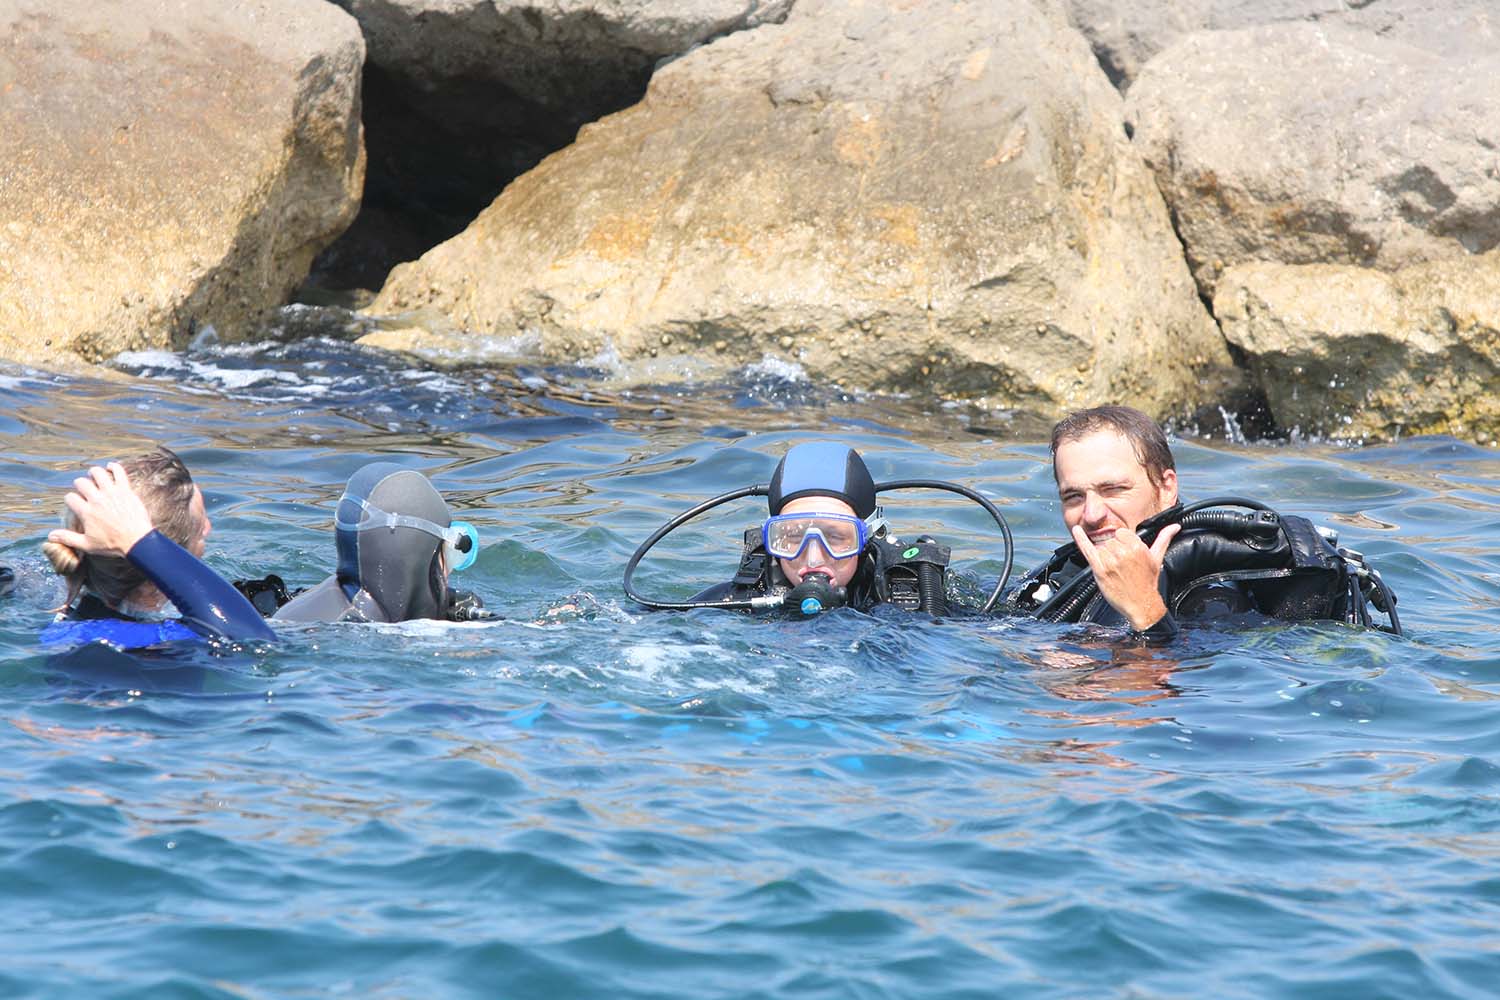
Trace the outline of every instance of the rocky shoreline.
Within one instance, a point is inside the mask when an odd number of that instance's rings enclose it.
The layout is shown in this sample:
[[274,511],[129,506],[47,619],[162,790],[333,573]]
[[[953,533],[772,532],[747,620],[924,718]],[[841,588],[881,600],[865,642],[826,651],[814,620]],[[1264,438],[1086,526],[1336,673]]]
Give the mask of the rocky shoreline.
[[302,283],[369,288],[384,326],[368,343],[473,362],[511,357],[517,346],[561,364],[608,355],[654,379],[718,375],[770,357],[851,389],[927,392],[1046,418],[1091,402],[1125,400],[1162,416],[1263,406],[1280,429],[1362,441],[1440,432],[1486,444],[1500,440],[1500,95],[1486,84],[1500,67],[1500,6],[1492,0],[575,0],[265,0],[226,6],[179,0],[14,0],[0,24],[0,358],[55,368],[145,347],[182,348],[208,325],[224,340],[253,339]]

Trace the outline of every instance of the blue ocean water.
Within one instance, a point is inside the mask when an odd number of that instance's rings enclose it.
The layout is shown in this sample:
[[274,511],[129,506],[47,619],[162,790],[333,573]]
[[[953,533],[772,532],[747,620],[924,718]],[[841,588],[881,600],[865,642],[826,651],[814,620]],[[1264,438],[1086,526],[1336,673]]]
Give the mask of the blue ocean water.
[[[330,340],[121,357],[122,380],[0,370],[0,561],[18,570],[18,590],[0,608],[0,997],[10,997],[1176,997],[1488,997],[1500,973],[1500,452],[1440,438],[1358,449],[1242,443],[1187,435],[1175,444],[1186,496],[1244,493],[1332,527],[1377,565],[1400,596],[1405,639],[1328,624],[1193,629],[1175,646],[1147,649],[1024,620],[948,620],[842,610],[811,621],[756,620],[720,612],[646,613],[623,598],[619,573],[636,544],[669,516],[729,487],[764,481],[788,444],[833,435],[862,449],[878,479],[936,476],[983,490],[1007,512],[1023,571],[1060,540],[1060,521],[1040,432],[993,415],[905,400],[854,398],[764,370],[730,386],[612,393],[596,374],[520,368],[446,371]],[[286,626],[277,645],[132,657],[99,647],[60,657],[42,651],[36,633],[61,595],[37,548],[81,462],[131,453],[156,440],[178,449],[203,484],[214,526],[208,560],[230,578],[276,573],[307,586],[332,569],[332,505],[349,473],[377,457],[426,471],[484,536],[485,549],[463,581],[506,617],[497,623]],[[639,581],[649,593],[683,597],[733,571],[740,529],[760,516],[752,500],[687,527],[654,552]],[[893,522],[952,541],[966,594],[982,595],[1001,567],[1001,542],[983,511],[954,497],[911,493],[888,501]]]

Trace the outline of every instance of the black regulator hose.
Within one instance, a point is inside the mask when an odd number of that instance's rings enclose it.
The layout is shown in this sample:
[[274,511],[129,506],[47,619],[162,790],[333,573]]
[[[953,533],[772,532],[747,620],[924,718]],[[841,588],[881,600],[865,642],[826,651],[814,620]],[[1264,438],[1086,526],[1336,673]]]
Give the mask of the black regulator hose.
[[917,568],[917,580],[920,610],[936,617],[945,617],[948,613],[947,597],[943,570],[930,563],[920,563]]
[[650,550],[667,535],[692,519],[723,504],[747,497],[769,496],[768,483],[735,490],[710,499],[670,520],[650,536],[635,552],[627,563],[624,573],[623,588],[627,596],[639,604],[654,610],[690,610],[698,608],[714,608],[730,610],[751,610],[779,606],[781,598],[768,602],[763,601],[727,599],[708,601],[664,601],[645,598],[633,586],[633,575],[639,563]]
[[875,484],[877,494],[886,491],[908,489],[930,489],[954,493],[973,501],[989,513],[1001,530],[1004,540],[1005,553],[1003,570],[990,596],[979,612],[986,614],[991,612],[999,600],[1012,571],[1014,556],[1014,545],[1011,532],[1003,515],[993,502],[976,491],[954,483],[939,480],[907,479]]
[[[665,601],[646,598],[634,588],[633,576],[640,562],[651,549],[666,536],[689,521],[721,505],[748,497],[769,496],[769,485],[756,485],[735,490],[712,498],[670,520],[645,540],[626,564],[622,588],[631,600],[653,610],[690,610],[700,608],[713,608],[731,610],[760,610],[781,607],[787,595],[774,595],[745,599],[725,599],[706,601]],[[954,493],[973,501],[985,509],[1000,527],[1005,543],[1004,568],[995,587],[980,613],[989,613],[997,603],[1012,572],[1014,553],[1013,537],[1003,515],[992,502],[974,490],[952,483],[936,480],[912,479],[876,484],[876,492],[905,489],[932,489]],[[833,597],[834,604],[822,593],[812,596],[825,608],[842,604],[842,595]],[[795,608],[807,613],[800,600],[793,603]],[[942,597],[946,608],[946,594]],[[941,573],[938,587],[941,591]]]

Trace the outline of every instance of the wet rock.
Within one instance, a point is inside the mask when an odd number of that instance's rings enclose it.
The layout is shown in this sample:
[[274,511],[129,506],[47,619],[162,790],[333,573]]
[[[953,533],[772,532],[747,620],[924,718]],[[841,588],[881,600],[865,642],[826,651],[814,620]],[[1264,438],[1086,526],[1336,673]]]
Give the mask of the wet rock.
[[378,288],[391,267],[460,232],[514,178],[572,140],[581,125],[638,102],[656,64],[719,35],[783,18],[792,0],[334,0],[358,20],[370,50],[365,72],[365,119],[369,169],[364,208],[348,235],[319,260],[317,280],[326,286]]
[[1500,10],[1492,0],[1260,0],[1251,4],[1242,0],[1061,0],[1072,22],[1086,35],[1106,72],[1121,91],[1127,90],[1150,59],[1189,33],[1206,30],[1236,30],[1287,21],[1315,22],[1362,29],[1368,33],[1423,48],[1438,54],[1478,56],[1500,50]]
[[1494,79],[1500,64],[1495,54],[1460,62],[1355,29],[1307,24],[1283,24],[1231,32],[1203,32],[1186,37],[1151,61],[1130,91],[1126,107],[1136,144],[1152,167],[1175,218],[1196,279],[1209,297],[1223,269],[1242,262],[1343,263],[1392,270],[1428,260],[1461,260],[1500,244],[1500,105],[1478,81]]
[[425,314],[431,326],[464,329],[476,338],[533,333],[555,361],[671,355],[729,368],[773,357],[796,361],[814,378],[851,388],[928,389],[1051,413],[1092,401],[1121,398],[1155,410],[1218,397],[1233,374],[1224,344],[1195,293],[1155,184],[1124,136],[1121,104],[1080,35],[1027,0],[916,4],[894,0],[801,0],[785,23],[728,35],[660,69],[641,104],[582,129],[576,142],[515,181],[463,234],[393,272],[374,308],[380,312]]
[[1241,350],[1264,391],[1279,426],[1337,438],[1382,440],[1416,434],[1449,434],[1472,440],[1500,439],[1500,275],[1500,250],[1466,259],[1422,264],[1388,273],[1353,266],[1250,264],[1230,268],[1220,281],[1214,307],[1229,341]]
[[129,348],[185,346],[196,331],[211,324],[224,340],[241,336],[303,278],[314,255],[346,226],[354,214],[364,170],[358,118],[358,86],[363,44],[353,20],[321,0],[263,0],[234,4],[205,4],[182,0],[18,0],[0,12],[0,250],[0,355],[29,362],[51,362],[68,352],[96,362]]

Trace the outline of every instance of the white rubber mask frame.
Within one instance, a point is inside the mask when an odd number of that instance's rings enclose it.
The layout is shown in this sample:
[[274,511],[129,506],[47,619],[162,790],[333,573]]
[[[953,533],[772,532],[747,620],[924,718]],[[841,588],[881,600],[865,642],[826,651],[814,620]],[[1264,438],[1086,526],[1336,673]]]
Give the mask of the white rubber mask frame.
[[480,544],[477,529],[467,521],[452,521],[447,528],[424,518],[387,512],[363,499],[345,494],[340,500],[340,506],[345,500],[357,504],[367,517],[355,523],[335,518],[336,529],[360,532],[385,528],[407,527],[422,531],[442,540],[445,563],[450,571],[461,571],[470,567],[477,560]]

